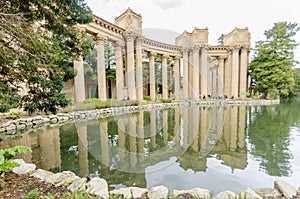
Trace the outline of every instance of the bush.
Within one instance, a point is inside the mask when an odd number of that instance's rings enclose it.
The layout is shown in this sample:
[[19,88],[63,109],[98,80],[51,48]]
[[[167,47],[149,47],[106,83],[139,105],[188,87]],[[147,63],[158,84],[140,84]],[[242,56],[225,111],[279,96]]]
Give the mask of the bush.
[[171,103],[172,101],[172,99],[166,99],[162,98],[159,100],[163,103]]
[[143,99],[147,101],[151,101],[151,97],[149,96],[143,96]]

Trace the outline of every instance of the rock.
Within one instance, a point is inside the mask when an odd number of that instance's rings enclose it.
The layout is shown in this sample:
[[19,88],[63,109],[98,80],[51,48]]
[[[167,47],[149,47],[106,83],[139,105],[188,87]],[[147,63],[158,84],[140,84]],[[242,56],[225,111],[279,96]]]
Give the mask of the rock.
[[45,181],[49,183],[54,184],[56,186],[64,186],[68,185],[72,183],[76,180],[80,178],[73,173],[74,172],[68,171],[62,171],[64,172],[54,174],[54,175],[49,176],[45,178]]
[[2,124],[3,129],[4,128],[9,126],[13,123],[10,121],[7,122]]
[[80,191],[85,190],[85,186],[87,179],[85,178],[80,178],[74,181],[74,182],[67,187],[67,189],[71,191],[72,192],[76,191]]
[[110,191],[110,194],[115,195],[123,195],[124,198],[140,198],[146,195],[148,191],[148,190],[144,188],[132,187],[128,187],[126,188],[122,188]]
[[54,118],[49,121],[51,122],[49,123],[54,124],[58,122],[58,119],[56,118]]
[[20,174],[24,174],[29,173],[35,170],[36,166],[37,165],[33,164],[25,163],[24,160],[20,159],[16,159],[12,161],[19,163],[20,164],[19,166],[12,169],[13,172],[20,175]]
[[213,198],[216,199],[231,199],[236,197],[236,194],[234,192],[230,191],[224,191],[219,193]]
[[27,127],[26,126],[25,124],[21,124],[17,126],[16,127],[17,132],[19,130],[23,130]]
[[32,176],[39,179],[44,181],[45,179],[46,178],[52,175],[54,175],[54,173],[52,173],[52,172],[41,169],[38,169],[32,173],[31,176]]
[[167,187],[163,186],[154,186],[156,187],[152,187],[149,191],[148,195],[149,199],[167,199],[168,197],[169,191]]
[[297,195],[297,190],[288,183],[282,180],[276,180],[274,183],[274,187],[286,197],[288,198],[292,198]]
[[258,195],[255,191],[249,188],[247,188],[244,192],[240,193],[240,197],[242,198],[253,199],[262,199],[262,197]]
[[186,194],[190,194],[195,197],[198,198],[210,198],[210,194],[209,190],[205,189],[195,188],[194,189],[188,190],[174,190],[173,193],[174,197],[178,197],[179,195]]
[[0,133],[6,132],[4,131],[7,129],[0,127],[0,128]]
[[266,198],[276,198],[281,196],[281,195],[276,189],[270,188],[261,188],[259,189],[255,189],[255,192],[259,194],[261,197]]
[[108,186],[107,182],[104,179],[97,177],[93,178],[86,184],[86,193],[93,194],[99,196],[103,198],[108,198],[109,194],[108,193]]
[[16,130],[16,125],[12,124],[6,127],[6,131],[12,131]]

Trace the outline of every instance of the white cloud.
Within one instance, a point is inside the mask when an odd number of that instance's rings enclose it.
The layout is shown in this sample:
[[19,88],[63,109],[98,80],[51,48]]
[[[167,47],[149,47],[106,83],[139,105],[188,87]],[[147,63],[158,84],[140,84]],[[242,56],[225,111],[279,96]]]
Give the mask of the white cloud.
[[185,2],[187,1],[185,0],[153,0],[153,3],[157,5],[163,9],[166,10],[164,9],[169,9],[178,7],[179,6]]

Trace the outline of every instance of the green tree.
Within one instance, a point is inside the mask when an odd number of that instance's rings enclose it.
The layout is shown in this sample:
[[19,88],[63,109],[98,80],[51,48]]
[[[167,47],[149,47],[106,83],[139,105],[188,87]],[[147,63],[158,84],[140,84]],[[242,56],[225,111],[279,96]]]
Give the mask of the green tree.
[[[65,84],[74,77],[73,60],[84,54],[91,46],[90,38],[86,35],[76,30],[75,25],[90,22],[93,18],[83,0],[66,0],[62,1],[54,0],[47,0],[43,1],[35,0],[28,1],[13,0],[11,1],[0,1],[0,8],[0,87],[1,88],[0,101],[1,112],[7,111],[13,107],[22,107],[30,113],[37,111],[51,112],[55,113],[59,107],[63,107],[68,105],[69,101],[61,91]],[[22,97],[18,91],[22,85],[27,87],[27,93]]]
[[294,81],[292,67],[296,62],[294,59],[294,50],[298,44],[293,38],[299,29],[298,23],[278,22],[269,30],[265,31],[264,36],[265,34],[266,40],[264,41],[258,41],[255,46],[253,59],[250,64],[250,74],[255,83],[255,86],[254,90],[261,93],[263,98],[267,98],[269,92],[281,97],[288,97],[292,95],[294,90]]
[[300,69],[298,68],[299,69],[295,69],[294,72],[295,86],[296,91],[298,91],[299,93],[300,89]]

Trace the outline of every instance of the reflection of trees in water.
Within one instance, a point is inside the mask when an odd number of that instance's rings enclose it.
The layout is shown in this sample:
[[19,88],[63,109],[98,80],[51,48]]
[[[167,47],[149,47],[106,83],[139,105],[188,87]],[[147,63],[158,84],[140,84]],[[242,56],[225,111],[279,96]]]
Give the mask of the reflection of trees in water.
[[289,149],[290,141],[290,127],[297,123],[299,124],[300,113],[298,108],[300,104],[299,105],[299,101],[288,101],[281,104],[282,105],[271,106],[253,107],[249,107],[249,114],[250,122],[248,130],[249,142],[252,144],[250,149],[250,153],[254,156],[254,158],[260,161],[260,167],[266,171],[269,175],[276,176],[287,176],[291,175],[290,166],[291,168],[290,161],[292,159],[292,155]]

